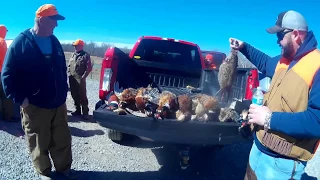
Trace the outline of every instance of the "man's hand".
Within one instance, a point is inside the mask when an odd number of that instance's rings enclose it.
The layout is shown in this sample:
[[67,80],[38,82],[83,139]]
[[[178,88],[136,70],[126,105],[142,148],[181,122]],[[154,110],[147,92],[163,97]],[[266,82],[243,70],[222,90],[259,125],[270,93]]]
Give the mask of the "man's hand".
[[239,50],[243,47],[244,43],[244,42],[234,38],[229,38],[230,48],[237,50]]
[[271,111],[268,107],[264,106],[260,106],[253,104],[250,105],[249,113],[248,118],[249,116],[249,123],[253,123],[261,126],[265,126],[264,125],[266,119],[267,113],[271,113]]
[[29,102],[28,98],[25,98],[22,104],[21,105],[22,108],[26,108],[29,104]]

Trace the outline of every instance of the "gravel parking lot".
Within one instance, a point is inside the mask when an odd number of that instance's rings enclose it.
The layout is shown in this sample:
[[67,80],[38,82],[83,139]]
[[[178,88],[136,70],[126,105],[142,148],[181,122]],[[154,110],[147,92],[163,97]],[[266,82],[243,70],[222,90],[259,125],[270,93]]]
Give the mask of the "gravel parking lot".
[[[243,179],[251,144],[237,144],[226,146],[220,149],[200,148],[196,148],[191,151],[191,164],[190,169],[184,171],[180,170],[177,150],[174,145],[166,145],[146,142],[136,139],[131,143],[127,145],[119,145],[109,140],[107,136],[107,129],[99,125],[92,120],[88,121],[69,116],[69,125],[72,132],[73,162],[73,168],[79,172],[80,179],[107,179],[111,180],[136,179],[142,180],[159,179],[220,179],[234,180]],[[20,123],[5,123],[0,120],[0,179],[39,179],[33,168],[29,157],[23,132]],[[98,81],[88,80],[87,84],[87,88],[91,114],[98,97]],[[320,154],[319,150],[314,158],[308,165],[306,169],[308,175],[313,177],[312,179],[320,178]],[[67,100],[68,110],[73,111],[73,104],[70,95]]]

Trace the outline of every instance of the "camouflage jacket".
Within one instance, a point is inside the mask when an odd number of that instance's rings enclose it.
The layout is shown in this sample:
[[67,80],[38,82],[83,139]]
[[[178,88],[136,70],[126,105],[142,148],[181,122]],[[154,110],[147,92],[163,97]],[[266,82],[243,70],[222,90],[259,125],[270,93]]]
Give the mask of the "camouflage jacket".
[[90,55],[86,52],[82,50],[83,51],[78,52],[74,52],[71,57],[69,61],[68,68],[68,74],[69,76],[73,76],[78,79],[81,79],[82,77],[86,72],[88,70],[91,68],[91,60]]

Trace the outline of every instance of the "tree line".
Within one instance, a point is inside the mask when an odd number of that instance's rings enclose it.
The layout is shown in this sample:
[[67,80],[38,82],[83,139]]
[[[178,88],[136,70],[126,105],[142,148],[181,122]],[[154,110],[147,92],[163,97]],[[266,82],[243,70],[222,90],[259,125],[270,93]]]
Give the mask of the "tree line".
[[[95,56],[103,58],[106,50],[110,47],[113,45],[102,43],[104,44],[99,44],[99,45],[93,42],[88,42],[90,43],[85,43],[84,50],[90,54],[91,56]],[[238,53],[239,62],[238,65],[239,68],[254,68],[255,66],[244,56],[240,53]],[[62,47],[65,52],[74,52],[74,48],[71,43],[61,43]],[[128,53],[129,53],[131,49],[125,47],[123,48],[118,48],[121,49],[123,52]]]
[[[99,45],[93,42],[88,42],[90,43],[85,43],[84,48],[84,50],[90,54],[91,56],[95,56],[103,58],[106,50],[113,45],[109,44],[102,43],[104,44],[99,44]],[[63,43],[61,44],[64,51],[65,52],[74,52],[74,46],[73,48],[72,43]],[[128,53],[129,53],[131,49],[124,47],[126,48],[118,48],[121,49],[123,52]]]

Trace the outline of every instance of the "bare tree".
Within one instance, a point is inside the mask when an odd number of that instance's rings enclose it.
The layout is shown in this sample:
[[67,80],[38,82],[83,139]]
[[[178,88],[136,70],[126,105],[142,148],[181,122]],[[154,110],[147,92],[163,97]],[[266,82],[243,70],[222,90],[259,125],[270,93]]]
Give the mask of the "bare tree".
[[[113,45],[102,43],[104,44],[98,45],[93,42],[88,42],[90,43],[85,43],[84,50],[88,52],[91,56],[95,56],[103,58],[106,50]],[[65,52],[74,52],[74,48],[71,43],[65,44],[67,43],[61,43],[62,47]],[[130,49],[126,47],[124,48],[118,48],[120,49],[126,53],[129,53],[131,49]]]
[[[112,45],[104,43],[98,45],[94,42],[90,41],[92,42],[85,43],[84,50],[88,52],[91,56],[96,56],[102,58],[104,57],[105,52],[108,48],[112,46]],[[238,68],[255,68],[255,67],[243,54],[239,52],[238,55],[239,59]],[[62,44],[62,47],[65,52],[74,52],[74,48],[71,43],[67,44]],[[120,49],[124,52],[128,54],[132,50],[124,46],[124,48],[118,48]],[[217,52],[219,52],[218,50]]]

